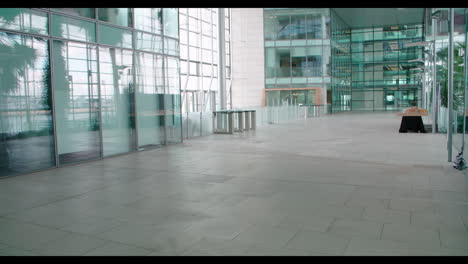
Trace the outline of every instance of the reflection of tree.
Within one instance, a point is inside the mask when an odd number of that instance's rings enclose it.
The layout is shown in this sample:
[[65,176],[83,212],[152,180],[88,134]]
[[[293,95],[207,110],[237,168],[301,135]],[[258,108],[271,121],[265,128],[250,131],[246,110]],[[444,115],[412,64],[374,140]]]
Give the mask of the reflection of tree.
[[[4,116],[0,118],[0,168],[8,166],[10,158],[7,143],[7,137],[12,135],[8,132],[10,129],[10,122],[8,119],[9,114],[7,112],[11,95],[17,93],[19,88],[19,79],[26,76],[28,67],[33,67],[36,59],[36,53],[34,49],[12,40],[12,34],[0,33],[0,80],[1,84],[0,89],[0,110],[5,111],[6,112],[0,114]],[[31,126],[31,121],[29,111],[26,111],[27,121],[30,128]]]
[[[43,69],[35,69],[39,54],[33,45],[37,43],[46,44],[43,39],[35,37],[30,37],[7,33],[0,33],[0,110],[4,111],[0,116],[0,168],[11,167],[10,160],[10,152],[7,140],[29,137],[33,135],[48,134],[50,128],[37,131],[30,131],[34,128],[31,116],[35,114],[30,110],[50,110],[52,102],[50,94],[49,83],[50,67],[47,59]],[[8,113],[11,105],[15,108],[25,113],[27,128],[12,133],[11,120],[12,116]],[[32,14],[28,13],[21,9],[12,9],[2,12],[0,18],[6,26],[12,25],[19,16],[29,16],[32,21]],[[29,93],[34,93],[35,89],[34,74],[35,70],[43,71],[42,82],[45,88],[39,90],[43,93],[39,102],[35,101],[34,98],[29,97]],[[42,107],[34,109],[30,106],[31,100],[33,105],[39,104]],[[26,99],[26,105],[21,104],[22,100],[17,102],[18,97]],[[40,33],[33,28],[28,28],[28,32],[33,33]],[[21,28],[26,28],[26,25],[20,24]],[[29,82],[28,78],[33,78],[33,82]],[[24,91],[20,89],[24,86]],[[23,22],[20,18],[19,23]]]
[[[460,49],[465,50],[465,43],[454,43],[454,63],[453,72],[454,70],[453,79],[453,109],[456,110],[464,108],[464,57],[457,55]],[[448,47],[447,47],[437,52],[437,61],[441,61],[443,65],[437,65],[437,79],[441,86],[440,94],[441,100],[441,106],[447,107],[448,101]]]

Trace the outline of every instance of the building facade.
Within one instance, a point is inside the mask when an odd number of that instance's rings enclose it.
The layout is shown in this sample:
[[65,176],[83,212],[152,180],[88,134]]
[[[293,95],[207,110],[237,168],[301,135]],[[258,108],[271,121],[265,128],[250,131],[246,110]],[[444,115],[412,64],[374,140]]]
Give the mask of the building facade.
[[288,104],[311,105],[327,105],[327,92],[330,88],[330,21],[330,10],[326,8],[290,8],[286,9],[280,8],[264,8],[265,81],[265,105],[272,106]]

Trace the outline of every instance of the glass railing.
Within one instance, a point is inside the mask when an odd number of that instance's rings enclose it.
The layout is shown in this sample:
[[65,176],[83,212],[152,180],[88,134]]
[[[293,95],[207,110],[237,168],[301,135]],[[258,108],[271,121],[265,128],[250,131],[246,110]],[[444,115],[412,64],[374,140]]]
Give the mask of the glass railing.
[[[259,127],[269,124],[285,123],[303,119],[323,116],[330,112],[330,105],[284,105],[282,106],[252,107],[234,108],[233,110],[239,109],[240,110],[256,110],[256,126]],[[185,139],[208,135],[213,133],[213,112],[192,112],[190,113],[184,113],[182,121],[183,131],[183,138]],[[233,120],[236,125],[238,120]]]

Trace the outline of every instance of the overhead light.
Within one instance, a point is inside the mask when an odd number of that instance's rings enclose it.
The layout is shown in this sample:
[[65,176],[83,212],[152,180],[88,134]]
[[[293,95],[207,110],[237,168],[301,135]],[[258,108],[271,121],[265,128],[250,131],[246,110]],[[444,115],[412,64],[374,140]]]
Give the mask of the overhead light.
[[424,60],[422,59],[414,59],[412,60],[408,60],[408,62],[419,62],[424,63]]

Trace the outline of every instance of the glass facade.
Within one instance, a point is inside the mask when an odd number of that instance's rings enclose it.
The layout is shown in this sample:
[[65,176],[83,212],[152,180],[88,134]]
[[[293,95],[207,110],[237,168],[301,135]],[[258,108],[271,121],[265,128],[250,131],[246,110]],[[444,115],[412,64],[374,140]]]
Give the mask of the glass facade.
[[422,25],[400,25],[351,30],[351,65],[352,69],[351,86],[351,110],[401,110],[413,106],[421,106],[422,77],[424,61],[423,54],[423,47],[407,45],[416,42],[421,42],[423,38]]
[[[183,134],[184,138],[188,138],[207,134],[211,133],[212,127],[211,118],[213,110],[220,109],[221,103],[218,73],[219,57],[219,35],[218,31],[219,17],[219,8],[179,8],[180,26],[180,61],[182,102]],[[231,109],[231,68],[230,37],[230,9],[224,9],[225,19],[225,59],[226,97],[226,107]]]
[[325,104],[327,91],[330,87],[330,55],[329,22],[330,18],[329,9],[311,8],[264,8],[265,81],[265,89],[266,97],[265,104],[270,106],[288,104],[311,104],[320,105]]
[[331,85],[331,90],[327,99],[327,102],[331,102],[332,112],[348,111],[351,110],[351,76],[352,78],[351,69],[352,71],[351,62],[351,28],[331,9],[331,50],[332,54]]
[[7,176],[130,152],[150,146],[182,142],[180,85],[179,81],[178,8],[63,8],[39,9],[17,8],[1,8],[0,13],[0,176]]

